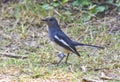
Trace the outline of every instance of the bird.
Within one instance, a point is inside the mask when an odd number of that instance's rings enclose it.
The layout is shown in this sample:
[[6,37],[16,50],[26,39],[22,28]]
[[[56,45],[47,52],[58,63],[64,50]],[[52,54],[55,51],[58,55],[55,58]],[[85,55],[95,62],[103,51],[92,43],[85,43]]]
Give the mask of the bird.
[[79,58],[80,56],[80,55],[76,48],[76,46],[88,46],[97,48],[102,49],[104,49],[104,47],[94,45],[86,44],[81,43],[74,41],[67,36],[62,30],[60,27],[56,18],[51,16],[52,17],[47,17],[41,20],[44,21],[47,23],[48,27],[48,34],[51,42],[57,50],[61,52],[61,53],[57,55],[61,58],[57,64],[57,66],[59,66],[64,58],[66,53],[67,56],[65,62],[67,65],[67,61],[70,53],[72,52],[78,56]]

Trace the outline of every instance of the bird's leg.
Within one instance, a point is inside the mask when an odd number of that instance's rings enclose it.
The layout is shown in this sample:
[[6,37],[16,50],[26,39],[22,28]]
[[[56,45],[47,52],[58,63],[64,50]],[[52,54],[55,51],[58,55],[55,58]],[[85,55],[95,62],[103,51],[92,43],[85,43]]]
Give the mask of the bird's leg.
[[58,56],[60,59],[58,63],[57,62],[57,66],[59,66],[61,62],[64,58],[65,57],[64,53],[60,53],[59,55],[58,53]]
[[69,54],[68,52],[65,62],[65,64],[67,64],[68,56],[69,58]]

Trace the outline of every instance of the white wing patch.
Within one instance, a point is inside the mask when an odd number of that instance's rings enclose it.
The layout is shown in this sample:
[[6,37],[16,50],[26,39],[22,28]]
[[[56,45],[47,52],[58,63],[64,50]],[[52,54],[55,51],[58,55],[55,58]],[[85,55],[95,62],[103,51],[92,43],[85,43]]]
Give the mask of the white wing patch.
[[75,50],[69,46],[63,39],[60,39],[56,34],[54,37],[65,45],[69,47],[73,52]]

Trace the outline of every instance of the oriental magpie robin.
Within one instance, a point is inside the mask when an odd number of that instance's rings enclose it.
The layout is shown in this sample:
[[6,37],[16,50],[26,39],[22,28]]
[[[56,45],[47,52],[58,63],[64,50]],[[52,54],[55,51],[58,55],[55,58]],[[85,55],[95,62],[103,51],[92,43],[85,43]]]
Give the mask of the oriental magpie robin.
[[53,46],[54,44],[55,48],[61,52],[63,53],[59,54],[60,59],[61,58],[59,62],[56,64],[59,65],[64,58],[65,57],[64,53],[67,54],[66,60],[65,63],[67,63],[68,57],[70,52],[72,52],[76,54],[76,55],[80,57],[80,55],[78,51],[76,50],[76,46],[89,46],[97,48],[103,49],[103,47],[92,45],[79,43],[72,40],[62,31],[56,19],[57,18],[52,17],[48,17],[44,19],[42,19],[42,21],[46,21],[48,26],[49,31],[48,29],[48,31],[50,40],[51,40]]

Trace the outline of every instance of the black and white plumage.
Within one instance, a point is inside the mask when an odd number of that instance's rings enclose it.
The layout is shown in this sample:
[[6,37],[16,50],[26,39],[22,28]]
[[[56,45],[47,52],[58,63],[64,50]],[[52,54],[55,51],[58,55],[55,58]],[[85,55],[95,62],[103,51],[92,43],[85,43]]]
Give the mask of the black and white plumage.
[[[61,30],[56,19],[53,17],[47,17],[49,18],[42,19],[42,21],[46,21],[48,26],[49,31],[48,29],[50,39],[53,44],[54,46],[55,44],[55,48],[56,48],[60,51],[67,54],[66,62],[67,64],[67,60],[70,52],[72,52],[76,54],[77,56],[81,56],[80,55],[76,49],[76,46],[89,46],[97,48],[99,48],[103,49],[103,47],[92,45],[79,43],[72,40]],[[61,58],[62,59],[58,62],[58,66],[60,64],[63,58]]]

